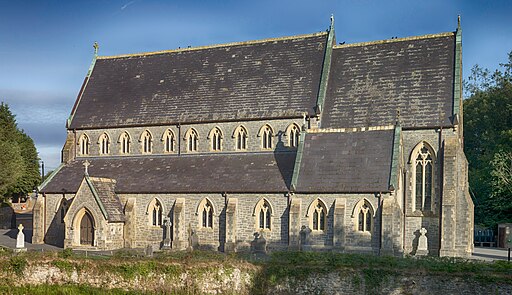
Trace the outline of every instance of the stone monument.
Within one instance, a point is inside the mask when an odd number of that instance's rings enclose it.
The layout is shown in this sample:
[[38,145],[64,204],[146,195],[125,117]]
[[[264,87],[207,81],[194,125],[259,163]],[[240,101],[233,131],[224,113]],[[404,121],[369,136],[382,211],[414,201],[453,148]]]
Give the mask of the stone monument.
[[163,245],[162,249],[166,250],[170,250],[171,248],[171,226],[172,224],[169,217],[165,217],[164,219],[165,231],[166,232],[164,242],[163,240]]
[[26,251],[25,244],[25,236],[23,232],[24,227],[21,223],[18,227],[19,232],[18,232],[17,236],[16,249],[15,249],[17,252]]
[[426,235],[427,231],[425,228],[421,228],[419,231],[420,235],[418,239],[418,245],[415,256],[424,256],[428,255],[429,251],[428,250],[428,241]]

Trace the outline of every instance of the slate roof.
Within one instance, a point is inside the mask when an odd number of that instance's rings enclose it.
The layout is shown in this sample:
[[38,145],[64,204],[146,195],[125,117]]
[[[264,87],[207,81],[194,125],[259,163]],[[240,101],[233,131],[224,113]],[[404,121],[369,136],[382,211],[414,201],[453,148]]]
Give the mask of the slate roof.
[[[431,127],[440,125],[451,126],[450,116],[453,112],[453,98],[455,39],[455,33],[444,33],[446,34],[431,35],[407,38],[337,46],[333,49],[330,75],[322,120],[322,128],[342,128],[386,125],[395,123],[399,109],[402,128],[417,127]],[[444,114],[440,120],[440,113]]]
[[315,34],[223,45],[185,49],[151,54],[140,54],[117,57],[99,57],[74,112],[69,128],[76,129],[168,124],[191,122],[203,122],[300,116],[304,113],[313,114],[317,96],[327,38],[327,32]]
[[118,196],[116,195],[115,190],[116,183],[115,180],[107,178],[89,177],[89,180],[94,188],[101,203],[107,214],[109,222],[121,222],[125,220],[122,205]]
[[[284,153],[217,154],[170,156],[120,157],[88,157],[87,159],[91,164],[88,169],[90,176],[110,178],[117,181],[115,193],[190,193],[223,192],[252,192],[256,193],[273,192],[288,192],[291,180],[296,153],[292,152],[282,152]],[[72,193],[76,192],[84,174],[83,162],[86,158],[79,158],[61,168],[40,191],[44,193]]]
[[355,193],[388,192],[391,169],[394,133],[392,129],[388,130],[363,131],[357,132],[335,132],[307,133],[305,137],[302,158],[299,165],[296,192],[311,193],[330,193],[334,192]]

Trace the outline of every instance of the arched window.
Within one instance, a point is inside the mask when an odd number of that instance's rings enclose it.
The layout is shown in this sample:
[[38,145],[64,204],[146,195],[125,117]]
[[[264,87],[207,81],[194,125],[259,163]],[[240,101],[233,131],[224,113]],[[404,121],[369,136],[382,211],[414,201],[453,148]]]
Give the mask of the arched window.
[[164,152],[169,153],[174,152],[175,141],[174,132],[173,134],[172,130],[168,129],[164,134],[162,138],[162,139],[164,142]]
[[268,125],[264,125],[260,130],[259,134],[261,137],[261,143],[262,149],[272,149],[272,145],[273,131],[271,127],[267,124]]
[[422,143],[416,147],[413,153],[413,161],[411,161],[413,174],[414,189],[413,192],[413,200],[414,210],[423,211],[432,211],[433,182],[434,161],[433,150],[426,143]]
[[223,139],[222,133],[220,129],[216,127],[210,131],[209,137],[211,141],[211,150],[214,151],[221,151],[222,149],[222,137]]
[[358,231],[365,232],[372,232],[372,219],[373,213],[371,207],[366,200],[365,200],[363,204],[360,206],[358,214]]
[[243,126],[239,126],[235,131],[234,133],[234,137],[236,141],[236,144],[235,149],[238,150],[247,150],[247,143],[248,135],[247,131]]
[[272,226],[272,207],[268,200],[267,200],[263,198],[256,204],[253,215],[255,216],[256,220],[256,228],[260,230],[271,230]]
[[293,124],[288,127],[287,137],[288,135],[288,146],[291,147],[298,147],[300,136],[300,131],[299,127],[295,124]]
[[202,211],[202,223],[201,223],[203,228],[213,228],[213,207],[209,201],[207,199],[203,206]]
[[127,132],[123,132],[120,137],[119,139],[120,147],[120,153],[123,154],[129,154],[130,152],[130,144],[131,140],[129,135]]
[[142,153],[143,153],[147,154],[152,152],[152,137],[151,133],[147,130],[141,135],[142,147]]
[[60,205],[60,215],[61,223],[64,223],[64,219],[66,214],[68,210],[68,204],[67,200],[63,198]]
[[198,134],[196,130],[192,128],[187,131],[186,139],[187,137],[187,151],[190,152],[197,152],[198,150]]
[[105,133],[104,133],[100,136],[99,141],[99,152],[102,156],[103,155],[109,154],[110,150],[110,141],[109,136]]
[[327,220],[327,209],[325,205],[320,199],[317,199],[311,203],[309,208],[308,211],[308,215],[310,219],[310,225],[312,230],[317,231],[324,231],[326,230]]
[[79,140],[79,149],[80,155],[88,155],[89,153],[89,138],[86,134],[82,134]]
[[163,209],[161,204],[158,199],[153,199],[149,205],[148,208],[148,213],[150,216],[150,224],[154,226],[160,226],[162,225],[163,213]]

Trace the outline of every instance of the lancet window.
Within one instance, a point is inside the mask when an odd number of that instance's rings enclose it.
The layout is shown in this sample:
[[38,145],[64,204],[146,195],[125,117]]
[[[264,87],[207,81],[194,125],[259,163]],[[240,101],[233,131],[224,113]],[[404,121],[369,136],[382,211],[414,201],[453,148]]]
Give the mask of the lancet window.
[[130,142],[131,142],[129,134],[126,132],[125,132],[120,136],[120,140],[119,141],[121,145],[120,149],[120,153],[123,154],[129,154],[130,152]]
[[99,141],[99,152],[102,156],[103,155],[109,154],[110,150],[110,141],[109,136],[105,133],[104,133],[100,136]]
[[82,134],[79,141],[79,147],[80,155],[88,155],[89,153],[89,138],[86,134]]
[[424,142],[421,147],[417,149],[417,152],[414,157],[413,166],[413,172],[415,185],[414,186],[414,209],[420,211],[428,211],[432,210],[433,182],[434,159],[432,151]]
[[235,132],[236,142],[236,150],[246,150],[247,148],[247,141],[248,135],[247,131],[243,126],[239,126]]

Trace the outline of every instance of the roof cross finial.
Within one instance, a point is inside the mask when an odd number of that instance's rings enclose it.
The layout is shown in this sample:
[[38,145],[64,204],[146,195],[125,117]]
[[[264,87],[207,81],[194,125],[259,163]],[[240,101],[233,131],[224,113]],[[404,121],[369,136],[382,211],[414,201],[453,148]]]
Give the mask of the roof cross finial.
[[396,116],[396,123],[397,125],[400,124],[400,109],[397,109]]
[[84,163],[83,161],[83,165],[85,169],[84,174],[84,175],[88,176],[89,175],[88,172],[88,168],[90,165],[90,163],[87,159]]
[[461,17],[462,16],[458,15],[458,28],[460,28],[461,22]]
[[99,46],[98,42],[95,41],[93,45],[94,50],[94,54],[97,55],[98,53]]
[[330,30],[333,30],[334,28],[334,16],[335,15],[331,14],[330,21],[331,22],[330,26]]

